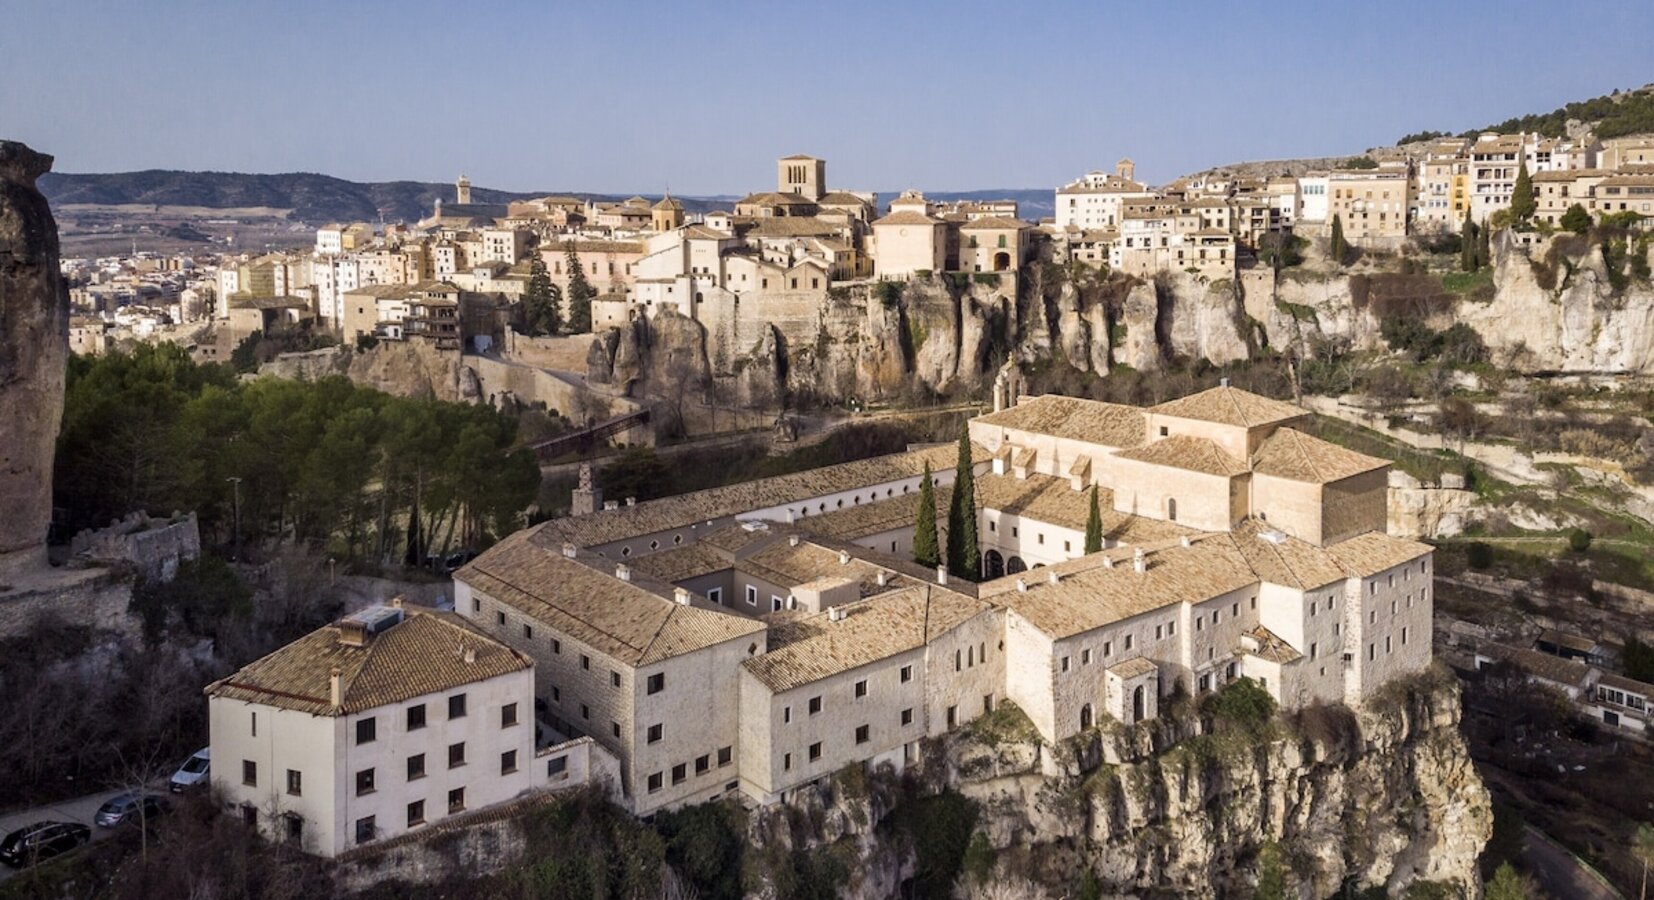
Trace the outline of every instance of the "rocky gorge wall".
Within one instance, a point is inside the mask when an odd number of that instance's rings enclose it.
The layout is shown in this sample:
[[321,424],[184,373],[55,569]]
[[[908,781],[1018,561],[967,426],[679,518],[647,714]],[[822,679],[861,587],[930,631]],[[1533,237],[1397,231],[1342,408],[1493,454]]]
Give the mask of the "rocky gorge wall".
[[[1493,827],[1489,796],[1477,776],[1458,728],[1461,702],[1452,676],[1437,671],[1393,690],[1361,712],[1329,707],[1256,733],[1192,735],[1189,721],[1163,720],[1128,728],[1113,723],[1051,747],[1032,736],[963,729],[929,749],[922,775],[928,791],[953,790],[974,801],[979,811],[975,827],[994,855],[989,882],[1029,878],[1056,896],[1075,896],[1086,872],[1104,896],[1167,897],[1248,896],[1257,879],[1264,847],[1277,848],[1291,897],[1332,897],[1347,883],[1359,889],[1381,886],[1395,897],[1416,881],[1452,884],[1475,894],[1479,884],[1476,861]],[[830,846],[857,860],[842,897],[887,897],[917,869],[913,853],[878,825],[896,806],[891,790],[847,791],[842,777],[753,814],[748,837],[759,849],[778,843],[788,849]]]

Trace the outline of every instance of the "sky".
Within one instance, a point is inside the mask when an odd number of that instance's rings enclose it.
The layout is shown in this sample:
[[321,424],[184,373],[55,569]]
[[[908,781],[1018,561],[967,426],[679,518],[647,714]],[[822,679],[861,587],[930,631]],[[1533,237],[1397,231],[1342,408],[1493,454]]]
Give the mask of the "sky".
[[242,0],[0,0],[0,135],[56,155],[58,172],[111,172],[154,168],[272,173],[310,170],[353,180],[451,181],[463,171],[478,186],[510,190],[731,194],[772,187],[777,157],[802,152],[826,159],[832,188],[960,190],[1051,187],[1129,155],[1140,179],[1155,182],[1229,161],[1350,154],[1425,128],[1460,131],[1654,81],[1654,13],[1645,2],[1470,0],[1330,2],[946,2],[626,2]]

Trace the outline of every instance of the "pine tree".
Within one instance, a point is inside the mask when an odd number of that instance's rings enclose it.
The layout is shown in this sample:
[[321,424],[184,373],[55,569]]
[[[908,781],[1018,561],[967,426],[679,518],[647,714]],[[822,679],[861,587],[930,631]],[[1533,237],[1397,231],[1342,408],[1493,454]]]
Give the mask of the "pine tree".
[[1094,484],[1090,492],[1088,517],[1085,534],[1084,553],[1089,554],[1098,552],[1103,549],[1103,540],[1102,525],[1100,513],[1098,489]]
[[1460,262],[1461,270],[1472,273],[1478,269],[1476,258],[1477,249],[1476,226],[1467,207],[1465,219],[1462,225],[1460,235],[1461,250],[1460,255]]
[[1487,883],[1484,894],[1485,900],[1527,900],[1531,895],[1529,886],[1524,880],[1512,867],[1508,861],[1500,865],[1491,879]]
[[1348,255],[1349,247],[1344,234],[1340,215],[1335,214],[1332,224],[1329,253],[1334,261],[1341,265],[1345,264]]
[[1524,160],[1519,168],[1509,208],[1514,222],[1518,223],[1528,221],[1538,209],[1529,172]]
[[949,513],[947,550],[949,573],[974,581],[979,577],[980,561],[977,532],[977,510],[974,495],[974,470],[968,431],[962,429],[958,444],[958,457]]
[[530,276],[524,292],[523,305],[525,322],[529,334],[534,336],[553,335],[561,328],[560,289],[550,279],[543,258],[538,252],[531,253]]
[[1559,223],[1562,228],[1576,234],[1583,235],[1590,229],[1592,221],[1589,213],[1579,202],[1571,205],[1561,218]]
[[924,466],[923,481],[920,488],[913,546],[913,558],[916,563],[929,569],[933,569],[941,562],[936,517],[936,507],[932,482],[932,473],[928,460]]
[[574,241],[567,243],[566,265],[569,272],[568,289],[566,293],[568,316],[568,329],[574,333],[588,333],[592,330],[590,302],[597,292],[586,278],[580,257],[576,251]]

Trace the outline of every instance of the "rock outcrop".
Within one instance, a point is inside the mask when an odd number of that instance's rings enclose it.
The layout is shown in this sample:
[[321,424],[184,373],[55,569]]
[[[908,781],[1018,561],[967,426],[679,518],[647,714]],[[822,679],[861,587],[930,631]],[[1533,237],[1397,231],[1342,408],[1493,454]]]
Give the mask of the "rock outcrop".
[[306,352],[283,354],[259,367],[257,377],[272,377],[314,381],[329,376],[343,376],[358,385],[398,396],[435,399],[453,402],[476,402],[482,397],[477,375],[458,353],[439,350],[427,344],[414,341],[382,341],[369,349],[359,350],[341,346]]
[[[1325,707],[1259,730],[1191,736],[1192,721],[1157,720],[1129,728],[1112,723],[1052,747],[1025,736],[971,727],[949,734],[929,750],[920,775],[927,791],[953,790],[976,802],[976,828],[997,859],[989,881],[1030,877],[1055,896],[1075,896],[1087,872],[1105,896],[1244,896],[1256,882],[1263,847],[1279,849],[1291,896],[1333,897],[1347,884],[1359,890],[1377,886],[1398,897],[1416,882],[1451,884],[1473,896],[1479,887],[1476,861],[1492,829],[1491,805],[1459,731],[1460,700],[1455,680],[1444,672],[1434,672],[1390,690],[1360,711]],[[914,872],[915,860],[900,845],[881,840],[879,824],[895,802],[874,776],[872,790],[846,791],[838,777],[820,792],[800,791],[785,806],[763,808],[753,815],[748,835],[760,849],[779,842],[788,849],[827,845],[856,859],[844,896],[872,897]]]
[[56,441],[62,418],[68,351],[69,296],[60,270],[58,233],[49,205],[36,186],[36,179],[50,170],[52,158],[16,142],[0,141],[0,511],[0,584],[13,574],[46,567],[45,543],[51,515],[52,477]]

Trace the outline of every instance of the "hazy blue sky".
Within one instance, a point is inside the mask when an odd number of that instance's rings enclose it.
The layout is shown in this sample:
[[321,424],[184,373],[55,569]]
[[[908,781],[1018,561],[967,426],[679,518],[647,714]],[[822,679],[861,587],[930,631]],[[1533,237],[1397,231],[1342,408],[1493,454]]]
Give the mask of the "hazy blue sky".
[[86,172],[165,168],[261,172],[316,171],[358,180],[449,180],[464,170],[479,187],[730,194],[773,184],[775,157],[800,151],[827,158],[832,186],[886,190],[911,186],[936,190],[1050,186],[1129,154],[1151,182],[1227,161],[1354,152],[1423,128],[1465,129],[1654,80],[1654,10],[1646,0],[1609,2],[1416,2],[1126,3],[946,2],[557,3],[462,0],[382,2],[248,2],[0,0],[0,134],[57,155],[59,171]]

